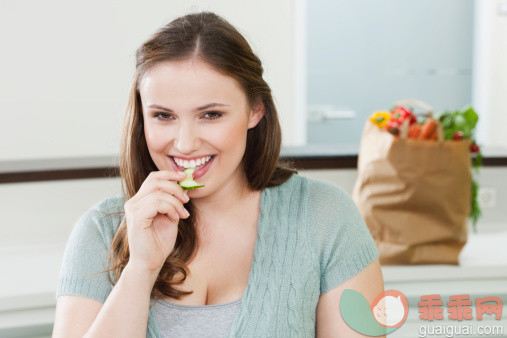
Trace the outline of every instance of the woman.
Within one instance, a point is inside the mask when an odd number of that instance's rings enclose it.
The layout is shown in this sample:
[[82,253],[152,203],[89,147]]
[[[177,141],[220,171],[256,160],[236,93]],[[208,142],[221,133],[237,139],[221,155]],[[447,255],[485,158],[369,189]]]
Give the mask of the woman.
[[[347,287],[362,292],[370,304],[384,288],[375,244],[350,197],[336,185],[324,181],[302,177],[288,165],[280,162],[281,132],[270,89],[262,77],[263,69],[260,61],[240,33],[226,21],[213,13],[203,12],[178,18],[162,28],[138,49],[136,69],[123,131],[120,170],[124,192],[96,204],[79,219],[67,243],[57,288],[57,306],[53,337],[91,336],[124,337],[243,337],[288,336],[351,337],[356,333],[342,321],[338,306],[341,293]],[[180,174],[184,167],[196,167],[195,180],[204,187],[185,191],[178,183],[186,176]]]

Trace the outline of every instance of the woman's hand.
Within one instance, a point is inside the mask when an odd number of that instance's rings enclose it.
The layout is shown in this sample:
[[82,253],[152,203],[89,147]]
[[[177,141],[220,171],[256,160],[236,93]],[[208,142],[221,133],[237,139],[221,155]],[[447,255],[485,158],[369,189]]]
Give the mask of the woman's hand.
[[137,264],[152,272],[159,271],[174,247],[178,231],[178,223],[180,218],[187,218],[189,214],[182,204],[187,203],[189,199],[184,190],[177,183],[185,178],[186,174],[164,170],[151,172],[145,180],[137,193],[124,204],[130,255],[130,262]]

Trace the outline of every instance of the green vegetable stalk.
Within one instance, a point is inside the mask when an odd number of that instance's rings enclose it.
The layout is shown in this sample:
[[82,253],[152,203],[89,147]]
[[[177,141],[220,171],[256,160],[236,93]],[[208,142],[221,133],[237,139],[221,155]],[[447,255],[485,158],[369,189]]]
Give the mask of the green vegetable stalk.
[[472,175],[472,190],[471,205],[471,209],[469,214],[469,218],[472,222],[473,230],[475,234],[477,232],[476,225],[479,218],[481,217],[482,213],[480,206],[478,202],[478,195],[479,185],[475,177],[479,174],[479,169],[482,165],[482,154],[479,149],[479,151],[475,157],[472,161],[472,166],[473,170]]
[[472,140],[470,150],[473,155],[472,164],[471,201],[471,207],[469,215],[469,219],[471,220],[474,232],[476,232],[476,225],[478,220],[482,214],[478,200],[478,192],[479,186],[476,177],[479,173],[479,169],[482,165],[482,154],[479,147],[472,138],[474,129],[478,121],[478,115],[471,106],[467,106],[462,110],[452,111],[447,111],[441,114],[439,118],[444,130],[444,140],[455,140],[468,139]]

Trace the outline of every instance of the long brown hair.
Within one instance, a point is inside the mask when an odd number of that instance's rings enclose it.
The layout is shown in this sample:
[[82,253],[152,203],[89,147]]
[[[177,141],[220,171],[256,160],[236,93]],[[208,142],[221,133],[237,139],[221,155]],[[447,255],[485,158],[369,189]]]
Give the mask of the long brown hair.
[[[244,168],[251,189],[258,190],[282,184],[297,172],[292,162],[279,159],[282,141],[281,129],[270,88],[263,78],[263,68],[260,60],[253,52],[246,40],[233,26],[220,16],[210,12],[200,12],[179,17],[161,28],[139,47],[136,53],[136,67],[126,111],[122,133],[119,172],[121,177],[123,198],[125,202],[135,195],[150,172],[158,170],[151,158],[147,148],[144,132],[142,108],[139,90],[139,85],[147,71],[160,62],[177,61],[192,59],[204,61],[218,71],[235,79],[241,86],[246,96],[250,108],[261,100],[265,108],[264,116],[255,127],[248,130],[245,153],[241,162]],[[196,253],[198,244],[197,238],[195,208],[190,201],[184,205],[191,215],[187,219],[179,219],[177,238],[174,248],[166,260],[152,289],[152,300],[165,297],[178,299],[193,292],[180,290],[174,287],[183,283],[187,276],[188,270],[187,266]],[[109,254],[109,262],[113,267],[107,271],[113,270],[116,282],[129,260],[129,250],[125,217],[123,217],[113,239]],[[179,280],[173,280],[178,271],[184,276]],[[114,284],[108,273],[109,281]]]

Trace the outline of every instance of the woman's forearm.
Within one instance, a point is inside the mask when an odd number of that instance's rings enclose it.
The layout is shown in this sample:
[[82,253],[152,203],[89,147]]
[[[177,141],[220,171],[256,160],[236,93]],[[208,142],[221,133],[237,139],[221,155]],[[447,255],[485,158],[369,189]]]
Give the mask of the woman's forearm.
[[117,283],[112,290],[87,333],[84,337],[141,337],[145,338],[146,334],[149,310],[150,295],[158,274],[158,272],[150,272],[130,261],[123,271]]

